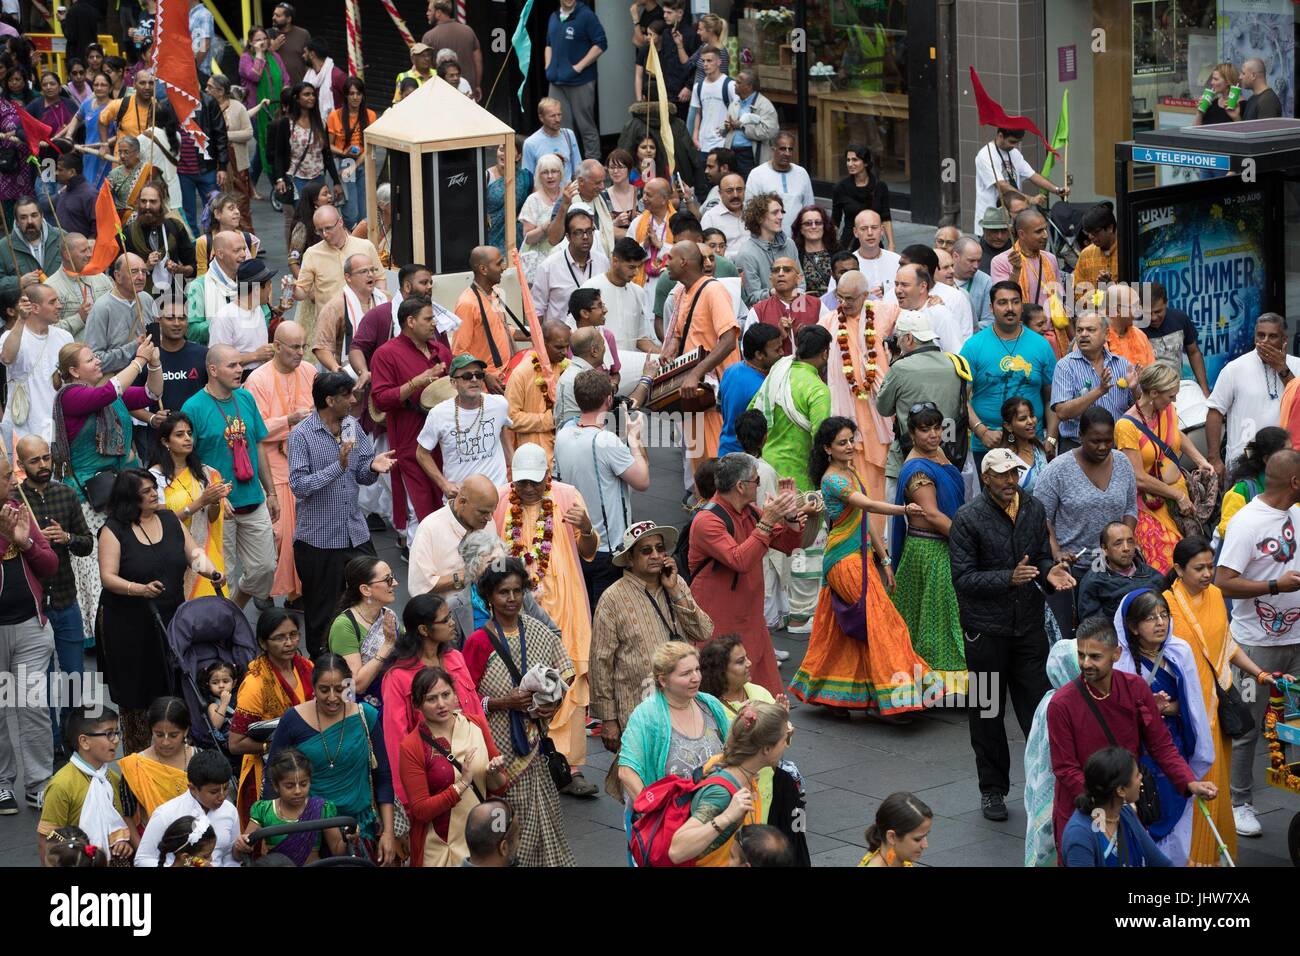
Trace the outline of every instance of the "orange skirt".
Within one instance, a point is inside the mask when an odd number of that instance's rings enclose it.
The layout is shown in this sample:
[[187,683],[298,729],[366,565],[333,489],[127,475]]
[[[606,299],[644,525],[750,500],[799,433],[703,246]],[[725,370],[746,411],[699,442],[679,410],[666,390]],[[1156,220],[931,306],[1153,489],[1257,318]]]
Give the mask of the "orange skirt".
[[873,563],[866,564],[867,593],[866,598],[867,642],[858,641],[842,633],[832,609],[831,588],[844,600],[853,601],[861,591],[864,570],[862,558],[856,554],[840,559],[828,572],[820,593],[807,652],[789,690],[804,702],[848,709],[867,710],[888,716],[922,709],[922,683],[928,666],[913,650],[908,629],[886,592]]

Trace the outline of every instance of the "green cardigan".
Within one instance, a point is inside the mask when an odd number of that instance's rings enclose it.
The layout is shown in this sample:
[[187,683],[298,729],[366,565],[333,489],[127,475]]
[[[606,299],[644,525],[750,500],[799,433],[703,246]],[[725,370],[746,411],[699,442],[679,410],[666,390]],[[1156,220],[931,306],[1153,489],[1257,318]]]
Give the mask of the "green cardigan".
[[[671,720],[665,694],[657,692],[636,706],[622,732],[620,748],[617,756],[618,764],[635,772],[647,786],[664,778],[671,737]],[[697,698],[711,713],[717,725],[720,736],[725,741],[729,731],[731,721],[725,708],[718,699],[702,691]]]

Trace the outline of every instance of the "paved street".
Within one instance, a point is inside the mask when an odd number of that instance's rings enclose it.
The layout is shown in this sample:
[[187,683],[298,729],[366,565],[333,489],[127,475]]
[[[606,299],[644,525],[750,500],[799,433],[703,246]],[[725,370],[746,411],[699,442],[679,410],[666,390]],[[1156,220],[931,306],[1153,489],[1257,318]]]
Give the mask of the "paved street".
[[[904,726],[886,725],[857,716],[845,721],[796,703],[792,718],[797,730],[787,756],[797,764],[807,784],[809,843],[815,866],[852,866],[864,855],[864,831],[881,799],[897,790],[912,790],[934,810],[936,817],[924,863],[935,866],[1022,866],[1025,819],[1022,802],[1024,740],[1013,720],[1007,721],[1013,756],[1013,789],[1007,801],[1011,816],[1004,824],[982,819],[965,714],[952,711],[933,711]],[[567,834],[580,866],[621,866],[626,860],[621,805],[604,794],[585,800],[562,797]],[[1292,815],[1300,811],[1300,800],[1263,785],[1263,750],[1261,746],[1255,800],[1265,832],[1262,839],[1242,842],[1238,863],[1243,866],[1286,866],[1285,835]],[[633,515],[679,526],[683,523],[680,453],[660,448],[651,452],[654,480],[648,493],[633,495]],[[0,866],[36,866],[35,841],[36,814],[23,806],[18,815],[0,818]],[[270,265],[280,268],[284,262],[283,233],[279,220],[264,203],[256,205],[255,216]],[[792,655],[781,670],[787,679],[795,673],[807,639],[779,632],[774,644]],[[599,786],[611,761],[597,738],[589,743],[588,779]],[[398,605],[405,601],[405,570],[390,532],[376,540],[381,552],[403,584]],[[897,246],[932,237],[932,229],[897,223]]]

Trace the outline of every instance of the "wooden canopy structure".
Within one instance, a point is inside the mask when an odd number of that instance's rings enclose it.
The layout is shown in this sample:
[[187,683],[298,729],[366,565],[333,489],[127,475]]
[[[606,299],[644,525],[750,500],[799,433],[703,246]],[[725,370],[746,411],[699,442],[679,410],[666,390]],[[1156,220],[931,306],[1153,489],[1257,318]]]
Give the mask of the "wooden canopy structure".
[[[504,231],[507,254],[514,245],[516,215],[515,196],[515,131],[488,111],[435,75],[368,126],[364,133],[366,192],[369,222],[379,222],[376,196],[377,174],[374,152],[377,146],[408,155],[412,250],[427,249],[426,236],[437,236],[437,224],[425,221],[426,205],[425,156],[442,152],[504,146],[506,155],[505,214]],[[486,187],[481,177],[474,185],[481,196]],[[458,263],[454,271],[464,269],[464,263]]]

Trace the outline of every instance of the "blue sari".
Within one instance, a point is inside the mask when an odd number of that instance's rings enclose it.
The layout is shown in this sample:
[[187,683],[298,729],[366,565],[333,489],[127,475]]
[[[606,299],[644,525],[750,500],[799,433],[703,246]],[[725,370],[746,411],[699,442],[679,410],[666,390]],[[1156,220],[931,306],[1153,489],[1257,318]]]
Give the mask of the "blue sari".
[[[1174,745],[1184,760],[1190,760],[1195,748],[1195,731],[1185,712],[1188,689],[1185,678],[1170,661],[1166,660],[1149,683],[1153,694],[1166,693],[1173,702],[1179,705],[1179,714],[1161,717]],[[1188,802],[1187,797],[1171,783],[1156,763],[1144,749],[1141,758],[1142,766],[1150,768],[1156,784],[1161,806],[1161,817],[1146,828],[1154,840],[1158,841],[1170,834],[1181,818]],[[1142,677],[1149,678],[1154,664],[1140,655],[1135,655]],[[1199,688],[1193,688],[1192,693],[1200,694]]]
[[[898,477],[895,504],[906,505],[906,488],[913,477],[919,472],[924,472],[934,483],[938,508],[950,519],[954,518],[957,511],[965,502],[965,485],[960,471],[951,464],[940,465],[927,459],[918,458],[905,461]],[[907,518],[901,515],[893,518],[890,530],[890,538],[893,548],[892,559],[896,567],[900,562],[907,535]]]
[[[99,116],[105,106],[96,106],[93,96],[82,103],[78,110],[85,132],[85,146],[96,147],[102,142],[100,135]],[[87,182],[97,191],[112,168],[111,163],[89,154],[83,154],[83,174]],[[116,123],[109,131],[109,139],[116,133]]]
[[[494,246],[505,254],[505,177],[499,177],[487,185],[485,193],[485,205],[488,222],[487,244]],[[523,228],[518,219],[519,211],[531,192],[533,183],[532,175],[521,166],[517,170],[515,179],[516,187],[515,207],[516,211],[516,232],[514,248],[521,248],[523,244]]]

